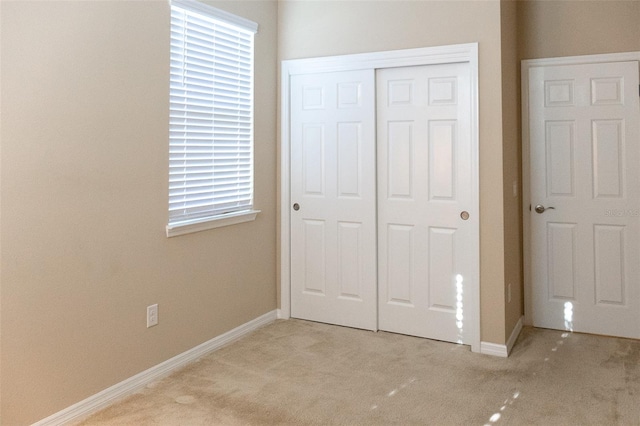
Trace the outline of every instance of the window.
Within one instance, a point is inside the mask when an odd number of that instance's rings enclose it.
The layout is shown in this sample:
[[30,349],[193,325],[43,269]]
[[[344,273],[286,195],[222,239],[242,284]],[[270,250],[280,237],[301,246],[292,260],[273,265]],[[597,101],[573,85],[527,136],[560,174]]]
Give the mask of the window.
[[254,36],[258,24],[192,0],[172,0],[171,5],[170,106],[169,222],[166,229],[168,237],[255,219],[257,211],[253,210],[253,74]]

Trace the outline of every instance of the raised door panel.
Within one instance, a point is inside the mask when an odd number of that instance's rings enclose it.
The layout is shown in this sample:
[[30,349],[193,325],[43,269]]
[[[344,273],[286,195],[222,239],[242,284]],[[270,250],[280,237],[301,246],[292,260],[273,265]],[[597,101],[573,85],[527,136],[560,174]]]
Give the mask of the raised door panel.
[[592,169],[594,186],[593,190],[595,198],[600,198],[623,197],[623,192],[624,167],[623,160],[624,145],[623,138],[623,120],[592,120],[592,133],[593,158]]
[[310,196],[325,196],[325,148],[326,144],[325,135],[325,127],[321,124],[304,124],[302,132],[302,168],[303,190],[305,195]]
[[428,250],[429,254],[428,259],[429,270],[428,275],[429,298],[428,305],[429,309],[451,313],[455,313],[457,296],[455,287],[457,274],[455,257],[456,249],[455,229],[433,227],[429,227],[429,245]]
[[362,165],[361,159],[362,141],[362,123],[338,123],[337,130],[337,147],[338,187],[338,197],[360,197],[360,182],[362,178]]
[[575,136],[575,123],[572,121],[548,121],[545,123],[546,129],[546,171],[547,193],[547,197],[573,197],[576,195],[574,190],[575,174],[574,156]]
[[625,269],[628,269],[628,265],[625,265],[625,226],[597,225],[594,228],[594,253],[595,279],[594,283],[595,289],[595,303],[599,304],[625,306],[627,304],[626,295],[626,276]]
[[326,250],[326,222],[322,220],[303,220],[304,229],[303,234],[302,248],[304,253],[304,287],[303,292],[315,295],[326,296],[326,260],[325,256]]
[[414,307],[414,259],[413,252],[415,227],[408,225],[389,224],[387,231],[387,246],[386,257],[387,270],[385,294],[387,303],[404,305],[410,307]]
[[338,222],[338,281],[339,293],[338,297],[362,301],[365,296],[363,291],[369,283],[364,282],[363,265],[362,259],[366,254],[364,251],[362,231],[363,227],[361,223],[343,222]]
[[457,140],[457,124],[455,120],[434,120],[428,122],[429,140],[429,171],[428,175],[429,189],[429,200],[452,201],[456,199],[456,186],[457,180],[456,171],[456,164],[457,160],[456,149],[458,145]]
[[575,298],[576,276],[576,258],[577,254],[576,241],[576,224],[572,223],[548,223],[547,228],[547,246],[548,254],[547,258],[548,266],[548,299],[555,299],[570,300]]
[[388,189],[387,198],[401,198],[408,199],[412,198],[413,190],[414,171],[413,164],[414,153],[413,144],[413,136],[414,126],[411,121],[390,121],[387,126],[388,131],[387,134],[388,147],[387,160],[387,185]]

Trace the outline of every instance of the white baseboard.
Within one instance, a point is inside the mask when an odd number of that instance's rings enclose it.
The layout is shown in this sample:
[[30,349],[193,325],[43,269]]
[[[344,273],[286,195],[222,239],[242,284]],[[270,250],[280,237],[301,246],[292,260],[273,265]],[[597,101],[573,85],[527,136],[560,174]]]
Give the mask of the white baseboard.
[[498,344],[486,342],[481,342],[480,347],[480,353],[493,356],[504,357],[504,358],[508,357],[507,345],[502,344]]
[[515,326],[506,344],[508,354],[510,354],[517,339],[519,335],[522,330],[524,322],[524,318],[525,317],[521,316]]
[[216,350],[277,319],[277,312],[274,310],[261,316],[210,340],[157,365],[146,370],[98,393],[63,410],[33,424],[32,426],[52,426],[65,425],[71,422],[78,421],[108,406],[117,400],[130,395],[152,382],[164,377],[209,353]]
[[520,317],[513,330],[509,338],[505,344],[497,344],[486,342],[481,342],[480,349],[480,353],[494,356],[503,357],[507,358],[511,351],[522,329],[523,325],[523,317]]

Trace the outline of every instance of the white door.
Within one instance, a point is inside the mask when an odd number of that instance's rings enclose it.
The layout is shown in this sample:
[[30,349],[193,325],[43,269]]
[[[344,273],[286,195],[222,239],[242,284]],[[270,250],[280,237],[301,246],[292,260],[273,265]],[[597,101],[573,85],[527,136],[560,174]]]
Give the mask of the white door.
[[374,70],[354,71],[297,75],[291,77],[291,180],[291,313],[293,317],[371,330],[377,330],[376,244],[375,97]]
[[469,63],[381,69],[377,71],[378,194],[379,328],[383,330],[447,341],[472,344],[478,337],[478,240],[479,218],[475,190],[475,150],[471,137]]
[[640,123],[638,61],[627,62],[539,67],[530,69],[529,80],[530,193],[532,206],[530,214],[531,234],[532,317],[534,326],[634,338],[640,338]]

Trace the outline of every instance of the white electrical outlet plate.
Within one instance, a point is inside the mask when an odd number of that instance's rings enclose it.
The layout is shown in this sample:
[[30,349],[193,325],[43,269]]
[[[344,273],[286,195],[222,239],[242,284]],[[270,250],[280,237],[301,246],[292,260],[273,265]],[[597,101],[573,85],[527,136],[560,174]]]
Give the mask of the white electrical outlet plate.
[[154,326],[158,324],[158,304],[154,304],[147,307],[147,328]]

